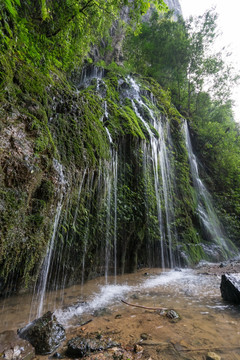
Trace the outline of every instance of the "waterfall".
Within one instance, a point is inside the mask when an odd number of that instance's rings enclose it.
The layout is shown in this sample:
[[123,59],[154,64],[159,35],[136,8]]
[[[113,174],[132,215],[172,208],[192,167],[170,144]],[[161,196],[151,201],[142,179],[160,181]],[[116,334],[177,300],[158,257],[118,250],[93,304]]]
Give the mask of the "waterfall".
[[59,201],[54,222],[53,231],[52,235],[47,251],[46,255],[44,259],[41,271],[39,284],[37,292],[37,297],[39,301],[37,312],[37,317],[41,317],[43,308],[47,282],[50,265],[51,262],[54,245],[56,235],[60,217],[62,208],[62,201]]
[[[197,194],[197,213],[204,233],[207,241],[211,243],[211,244],[215,243],[217,246],[221,255],[225,258],[227,258],[234,255],[235,250],[236,251],[235,247],[230,240],[226,238],[221,226],[220,221],[214,209],[212,198],[206,187],[202,181],[199,174],[198,164],[198,160],[193,151],[187,122],[186,119],[183,124],[183,127],[190,166],[191,173],[193,181],[193,184]],[[203,249],[211,255],[211,250],[205,245],[203,245]]]
[[115,153],[115,157],[113,165],[114,165],[113,168],[114,186],[114,273],[115,279],[116,281],[117,271],[117,192],[118,174],[118,155],[116,151]]
[[109,173],[106,178],[106,184],[107,196],[106,219],[106,225],[105,244],[105,280],[107,285],[108,279],[109,264],[110,256],[110,248],[111,244],[110,243],[110,235],[111,215],[111,205],[112,181],[110,173]]
[[[53,161],[53,165],[58,177],[58,181],[60,185],[60,198],[57,207],[53,226],[52,235],[50,240],[48,246],[42,265],[37,285],[34,290],[33,298],[33,302],[35,297],[38,303],[37,308],[37,317],[40,317],[42,314],[46,292],[47,282],[49,276],[49,272],[52,258],[56,236],[62,210],[63,202],[63,195],[66,189],[66,183],[63,172],[63,168],[61,164],[55,159]],[[32,313],[32,308],[31,311]],[[30,315],[31,317],[31,312]]]
[[110,153],[111,155],[110,161],[106,168],[105,181],[106,205],[106,218],[105,225],[106,223],[105,238],[105,263],[104,267],[105,279],[106,285],[108,281],[109,266],[111,261],[113,264],[113,272],[116,278],[117,270],[117,187],[118,165],[118,156],[117,151],[111,149]]
[[[83,240],[83,244],[82,263],[82,277],[81,281],[82,285],[84,283],[85,269],[85,261],[87,250],[88,243],[89,239],[89,215],[86,223],[85,226],[85,228]],[[93,188],[94,176],[94,172],[92,172],[90,178],[90,173],[88,174],[87,183],[87,193],[90,194],[91,194]],[[90,212],[90,208],[91,200],[89,197],[87,200],[86,207],[88,211],[89,212]]]
[[[166,143],[166,132],[169,137],[169,128],[164,128],[163,124],[164,120],[162,116],[158,117],[154,114],[153,110],[143,101],[140,95],[140,88],[133,78],[127,77],[131,88],[127,95],[131,98],[133,108],[137,116],[143,124],[146,129],[150,139],[150,148],[145,146],[145,151],[150,151],[149,155],[144,154],[144,162],[151,160],[153,170],[155,194],[156,198],[160,240],[161,262],[162,269],[167,266],[172,268],[175,264],[172,248],[173,247],[172,228],[172,224],[174,224],[173,188],[172,169]],[[139,112],[142,110],[147,110],[150,118],[150,125]],[[153,101],[153,96],[150,97]],[[144,166],[146,169],[146,164]]]
[[84,88],[88,87],[93,79],[96,79],[97,83],[97,91],[99,88],[99,80],[101,80],[104,76],[105,71],[102,67],[94,66],[86,66],[88,67],[84,67],[81,73],[80,79],[79,80],[77,76],[76,79],[73,79],[73,82],[75,82],[78,89],[80,88]]
[[[100,119],[102,122],[108,120],[108,116],[109,116],[107,108],[107,103],[108,102],[104,101],[104,114],[102,118]],[[106,131],[110,144],[114,143],[113,142],[111,135],[107,127],[104,124],[104,127]]]

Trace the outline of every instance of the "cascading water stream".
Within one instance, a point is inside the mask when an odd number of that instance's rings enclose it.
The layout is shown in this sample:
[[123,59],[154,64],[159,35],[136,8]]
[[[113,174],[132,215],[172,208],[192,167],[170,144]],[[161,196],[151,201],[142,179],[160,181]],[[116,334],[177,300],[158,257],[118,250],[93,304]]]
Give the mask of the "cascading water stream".
[[99,88],[99,80],[101,80],[104,76],[104,69],[100,67],[94,66],[90,66],[92,67],[85,67],[82,71],[81,75],[80,80],[77,85],[77,89],[78,88],[84,87],[85,88],[90,85],[90,84],[93,79],[97,79],[97,91]]
[[77,203],[74,215],[72,227],[75,228],[77,218],[79,207],[80,200],[81,196],[82,189],[86,174],[87,170],[86,167],[83,172],[82,179],[80,183],[79,190],[78,194]]
[[[104,269],[106,284],[108,280],[109,265],[111,260],[111,248],[113,245],[113,252],[114,274],[117,275],[117,172],[118,160],[117,151],[112,148],[113,141],[109,130],[105,124],[109,117],[107,105],[107,101],[104,101],[103,105],[104,109],[104,114],[100,120],[105,128],[110,145],[110,161],[102,166],[100,166],[105,186],[106,202],[106,219],[105,223],[106,227],[105,233],[104,252]],[[90,85],[93,79],[96,79],[96,91],[100,92],[100,86],[105,84],[103,80],[105,69],[96,66],[91,67],[87,67],[83,69],[80,80],[77,85],[77,88],[85,88]],[[86,256],[88,232],[86,229],[84,239],[84,248],[82,260],[83,267],[82,272],[82,285],[84,280],[85,254]],[[111,237],[111,229],[113,226],[113,240]]]
[[[142,122],[147,130],[150,137],[151,146],[152,160],[154,179],[155,194],[156,198],[157,206],[157,211],[159,227],[160,238],[161,258],[161,264],[162,268],[165,268],[165,262],[164,249],[165,237],[163,219],[161,205],[160,190],[159,171],[158,173],[159,163],[158,152],[159,148],[159,144],[156,140],[147,122],[143,118],[139,112],[135,103],[132,99],[132,105],[135,112],[138,117]],[[132,86],[133,86],[135,99],[138,103],[138,104],[142,105],[140,98],[140,90],[138,86],[133,79],[130,79]],[[146,154],[144,158],[147,158]],[[148,150],[147,146],[145,149]]]
[[[146,301],[145,305],[155,301],[159,304],[159,294],[161,294],[161,303],[170,308],[178,304],[186,320],[190,309],[194,312],[194,330],[197,315],[202,304],[201,298],[215,296],[210,306],[225,306],[216,296],[218,290],[215,279],[210,281],[208,276],[203,280],[191,270],[167,271],[153,276],[143,277],[143,273],[134,274],[133,280],[126,282],[127,275],[117,277],[117,258],[121,251],[120,246],[117,254],[117,231],[121,242],[121,223],[117,218],[121,219],[121,206],[117,210],[118,201],[124,203],[121,197],[121,186],[126,184],[127,170],[123,180],[121,170],[129,163],[121,164],[126,158],[119,146],[119,152],[106,125],[111,121],[110,105],[104,101],[102,122],[106,132],[105,141],[109,146],[110,155],[108,160],[99,160],[98,167],[83,169],[75,184],[67,205],[67,197],[63,197],[63,186],[61,186],[61,194],[56,211],[52,233],[42,268],[37,296],[40,298],[37,317],[41,316],[47,300],[55,296],[55,302],[47,305],[51,311],[59,307],[63,308],[55,312],[59,321],[67,325],[79,325],[82,316],[90,317],[93,312],[103,307],[118,308],[123,305],[119,302],[123,297],[139,299]],[[151,93],[146,100],[141,95],[140,89],[133,79],[129,78],[127,83],[130,84],[129,97],[132,102],[132,106],[139,120],[138,123],[147,135],[147,141],[136,140],[140,145],[137,162],[139,174],[145,177],[143,182],[136,182],[146,194],[139,198],[145,207],[140,217],[145,221],[148,214],[148,208],[150,208],[149,222],[144,223],[144,236],[152,231],[155,235],[149,237],[149,257],[157,257],[155,264],[159,261],[163,269],[167,267],[174,267],[176,263],[173,250],[177,238],[174,214],[174,171],[171,153],[171,136],[168,122],[151,109],[150,100],[154,103],[154,98]],[[199,176],[197,160],[193,153],[188,133],[187,144],[194,184],[199,195],[198,213],[205,230],[211,233],[212,229],[209,224],[209,219],[214,213],[210,197]],[[92,287],[90,281],[84,285],[84,279],[92,265],[88,262],[97,260],[94,268],[95,274],[104,276],[95,280],[96,286]],[[46,290],[56,271],[58,279],[54,279],[54,293],[46,296]],[[91,78],[97,77],[96,90],[101,92],[102,84],[101,76],[97,72]],[[76,267],[71,263],[75,256],[78,263],[76,278],[72,273]],[[222,234],[224,251],[229,252],[228,242]],[[94,257],[93,245],[102,252],[99,261],[99,253]],[[68,284],[74,283],[78,277],[79,284],[62,290]],[[58,166],[59,177],[64,181],[62,167]],[[62,218],[65,218],[66,226],[60,237],[60,219],[62,229],[65,224]],[[186,328],[182,326],[183,336],[186,336]],[[195,307],[191,308],[190,302],[195,303]],[[77,257],[74,248],[77,243]],[[95,220],[97,220],[96,227],[92,226]],[[207,314],[205,306],[202,311]],[[52,258],[56,263],[51,265]],[[68,276],[72,277],[69,282]],[[138,252],[146,250],[143,248]]]
[[[107,103],[108,102],[104,101],[104,115],[102,119],[101,120],[101,121],[106,120],[107,120],[109,115],[108,112],[107,107]],[[113,143],[111,135],[107,127],[104,124],[105,131],[106,129],[107,134],[110,144],[112,144]]]
[[171,224],[172,220],[171,216],[173,212],[172,206],[173,204],[172,194],[171,187],[172,189],[170,176],[171,172],[170,164],[166,148],[166,144],[163,137],[163,129],[160,121],[157,125],[156,120],[154,123],[154,127],[157,128],[158,132],[160,136],[160,143],[161,145],[159,153],[160,159],[161,168],[162,182],[164,202],[165,209],[166,223],[166,227],[169,245],[168,246],[170,266],[171,268],[175,265],[172,252],[172,243]]
[[113,169],[114,183],[114,271],[115,281],[116,283],[117,269],[117,193],[118,175],[118,156],[117,152],[115,152],[115,156]]
[[[156,198],[159,228],[161,253],[161,265],[164,269],[167,265],[172,268],[175,264],[175,262],[172,251],[172,242],[173,244],[171,225],[174,221],[173,197],[172,192],[173,181],[171,177],[172,171],[167,150],[163,125],[162,123],[162,119],[156,119],[156,118],[153,112],[142,100],[140,94],[140,89],[136,82],[130,76],[128,79],[131,86],[131,91],[130,95],[133,99],[131,100],[134,111],[145,127],[148,133],[150,140],[150,144],[151,158],[153,170],[155,194]],[[152,127],[156,130],[158,137],[153,132],[150,126],[140,113],[136,104],[137,103],[140,109],[147,109],[148,113],[149,113]],[[165,222],[163,217],[162,204],[164,204],[164,210]],[[145,161],[150,157],[144,155]],[[168,244],[166,244],[166,236],[167,234]],[[149,147],[144,147],[147,152]]]
[[112,180],[110,174],[108,174],[108,176],[106,178],[106,182],[107,200],[106,219],[106,224],[105,243],[105,279],[107,285],[108,279],[109,264],[110,256],[110,235],[111,215],[111,204]]
[[48,247],[46,255],[43,262],[38,289],[37,292],[37,297],[39,301],[37,312],[37,317],[40,317],[42,314],[46,289],[47,282],[52,256],[54,245],[56,235],[60,217],[62,208],[62,199],[61,199],[58,204],[54,223],[52,236]]
[[184,121],[183,126],[185,137],[186,146],[188,151],[188,155],[193,182],[193,184],[197,194],[197,212],[203,229],[208,241],[213,242],[219,246],[222,257],[227,258],[233,256],[236,250],[234,245],[227,239],[222,230],[220,222],[214,209],[212,201],[211,196],[199,176],[198,163],[197,159],[193,151],[189,132],[188,127],[187,121]]
[[[82,262],[82,276],[81,283],[83,286],[85,274],[85,261],[88,243],[89,237],[89,216],[88,218],[85,227],[85,231],[83,241],[84,249],[83,247]],[[88,174],[87,183],[87,192],[88,194],[91,193],[93,186],[94,176],[94,172],[93,172],[90,178],[90,173]],[[88,210],[89,212],[90,210],[90,198],[88,198],[86,206]]]
[[[70,260],[70,256],[72,249],[72,244],[74,241],[76,233],[76,226],[79,208],[81,201],[81,197],[83,185],[88,172],[86,167],[81,174],[78,192],[75,210],[71,226],[70,228],[69,226],[65,236],[65,241],[60,241],[61,245],[57,250],[55,247],[55,254],[52,256],[57,258],[56,263],[56,268],[53,264],[51,271],[54,272],[53,280],[54,280],[52,288],[56,290],[60,288],[62,293],[61,296],[62,301],[64,301],[64,289],[66,285],[67,279],[67,272],[62,271],[62,264],[64,264],[64,268],[69,264]],[[66,205],[67,212],[65,209],[65,216],[61,223],[64,225],[70,221],[68,217],[71,207],[71,203]],[[69,247],[64,252],[64,244],[67,243]],[[51,278],[53,274],[52,273],[48,276]]]
[[118,157],[117,152],[113,149],[111,149],[111,156],[110,161],[106,167],[105,181],[106,205],[106,218],[105,225],[106,223],[105,240],[105,262],[104,269],[105,277],[106,285],[108,281],[109,265],[112,258],[113,264],[113,271],[116,278],[117,271],[117,187],[118,165]]
[[[37,308],[37,317],[40,317],[42,314],[46,292],[47,282],[51,263],[54,247],[57,231],[61,214],[63,203],[63,197],[65,189],[66,183],[63,172],[63,168],[61,164],[54,158],[53,164],[56,171],[58,175],[58,179],[60,184],[60,198],[57,207],[54,222],[52,235],[43,261],[41,270],[38,283],[37,288],[34,289],[33,302],[35,297],[38,303]],[[30,316],[30,318],[32,314],[32,310]]]

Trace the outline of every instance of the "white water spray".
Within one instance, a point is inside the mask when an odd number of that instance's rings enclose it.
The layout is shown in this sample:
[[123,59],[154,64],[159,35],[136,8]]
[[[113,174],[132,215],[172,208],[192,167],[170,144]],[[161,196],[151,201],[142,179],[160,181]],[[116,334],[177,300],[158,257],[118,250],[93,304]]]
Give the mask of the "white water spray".
[[[140,89],[135,80],[128,76],[128,80],[131,87],[129,94],[131,98],[133,108],[138,118],[140,119],[147,131],[150,139],[151,158],[154,178],[154,184],[157,207],[157,211],[160,237],[161,259],[161,265],[163,269],[167,266],[172,267],[176,264],[172,252],[172,245],[173,243],[171,226],[174,221],[173,194],[172,196],[173,179],[171,178],[172,171],[166,144],[165,135],[165,131],[162,118],[158,119],[155,116],[152,110],[142,100],[140,94]],[[149,124],[140,113],[138,109],[147,110],[149,113],[152,129]],[[144,158],[144,162],[148,161],[149,157],[145,153]],[[149,151],[148,147],[145,147],[145,151]],[[162,208],[164,203],[164,215]],[[155,131],[153,133],[152,127]]]
[[215,242],[220,248],[223,256],[227,259],[230,255],[234,255],[235,249],[234,245],[226,238],[221,227],[221,225],[213,206],[212,198],[199,176],[198,163],[197,159],[193,151],[189,132],[188,127],[187,121],[184,121],[183,128],[185,136],[186,146],[187,147],[190,166],[194,187],[197,193],[197,209],[198,215],[204,231],[207,237],[207,241]]

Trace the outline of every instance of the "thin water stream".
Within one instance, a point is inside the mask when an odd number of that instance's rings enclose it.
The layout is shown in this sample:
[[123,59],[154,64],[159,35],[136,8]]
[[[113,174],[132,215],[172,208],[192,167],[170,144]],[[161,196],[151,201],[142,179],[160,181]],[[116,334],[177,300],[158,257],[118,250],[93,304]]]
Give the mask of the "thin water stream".
[[[207,189],[200,177],[199,173],[199,169],[198,162],[197,158],[193,151],[187,121],[184,121],[183,128],[185,136],[186,146],[187,147],[190,166],[194,187],[196,191],[197,197],[197,211],[205,237],[211,245],[214,243],[219,247],[218,253],[220,253],[222,257],[227,258],[232,257],[238,253],[238,251],[233,243],[227,238],[213,205],[213,201],[210,194]],[[207,253],[207,246],[206,251]]]
[[[156,115],[141,98],[139,85],[129,76],[128,80],[130,89],[126,90],[125,96],[131,99],[133,109],[148,134],[148,140],[143,147],[143,169],[150,169],[153,174],[157,216],[159,231],[160,254],[153,254],[160,259],[161,269],[145,269],[133,274],[117,275],[117,238],[118,220],[117,207],[118,185],[118,164],[121,159],[113,145],[113,141],[108,128],[104,125],[109,140],[111,160],[100,169],[99,184],[104,183],[105,203],[105,236],[102,246],[101,258],[104,276],[84,283],[85,267],[85,257],[87,252],[89,237],[89,221],[86,221],[83,243],[82,266],[82,276],[79,280],[80,284],[46,293],[50,266],[58,226],[62,208],[62,196],[57,209],[52,234],[43,264],[41,276],[41,284],[32,301],[32,295],[17,295],[0,301],[0,333],[6,330],[16,330],[24,326],[36,316],[30,308],[38,308],[38,316],[48,311],[54,311],[59,321],[73,334],[78,334],[80,325],[90,319],[92,323],[86,324],[88,332],[111,333],[114,339],[122,343],[132,345],[142,341],[141,334],[145,332],[149,355],[146,359],[205,359],[205,351],[212,350],[223,353],[225,360],[240,359],[240,328],[238,324],[240,317],[240,307],[224,303],[220,294],[220,276],[212,275],[199,275],[195,270],[185,270],[177,271],[164,269],[169,267],[173,268],[177,262],[171,246],[178,241],[174,224],[174,167],[171,160],[171,136],[168,122],[161,116]],[[199,176],[197,159],[193,152],[186,122],[184,128],[192,176],[198,203],[197,210],[201,221],[212,241],[222,248],[223,253],[228,252],[230,247],[228,241],[223,234],[218,220],[213,208],[211,197]],[[90,192],[93,188],[94,174],[85,169],[80,180],[76,206],[72,224],[73,230],[77,225],[77,217],[84,184]],[[127,306],[122,303],[122,299],[132,303],[148,307],[160,307],[177,310],[181,317],[181,321],[172,322],[160,313]],[[87,84],[87,80],[97,79],[97,89],[104,73],[96,68],[91,73],[83,72],[80,84]],[[170,346],[179,353],[192,353],[189,357],[171,357]],[[64,191],[64,178],[62,168],[58,166],[62,187]],[[107,102],[104,100],[104,115],[101,121],[108,118]],[[90,210],[90,200],[86,198],[86,208]],[[151,205],[146,195],[146,207]],[[143,114],[148,111],[147,122]],[[70,259],[67,253],[66,262]],[[111,267],[113,275],[109,275]],[[63,285],[67,282],[64,277]]]
[[[170,161],[170,154],[167,149],[166,140],[170,135],[168,124],[162,115],[156,116],[146,103],[144,103],[140,95],[140,88],[133,78],[128,77],[128,80],[131,87],[128,95],[133,99],[131,100],[134,111],[147,130],[150,140],[150,148],[145,146],[144,162],[149,161],[152,163],[154,182],[155,193],[157,205],[157,211],[159,227],[160,244],[161,252],[161,264],[162,268],[169,267],[173,268],[176,262],[173,255],[172,248],[173,241],[172,230],[172,224],[174,224],[174,211],[172,190],[174,185],[174,182],[172,177],[173,171]],[[151,128],[139,111],[140,108],[143,113],[146,109],[150,118]]]
[[[212,350],[224,353],[224,360],[240,359],[240,307],[227,304],[222,299],[220,293],[220,276],[212,275],[201,275],[192,270],[176,271],[172,270],[163,272],[159,269],[145,269],[133,274],[108,277],[108,285],[105,284],[105,277],[89,281],[82,286],[78,285],[65,289],[63,305],[58,292],[47,294],[44,305],[44,313],[48,310],[54,310],[53,303],[60,307],[54,312],[58,319],[67,329],[71,329],[71,334],[79,332],[79,325],[90,318],[92,322],[86,326],[88,332],[101,331],[114,333],[113,337],[125,344],[141,341],[141,334],[145,333],[147,337],[146,345],[156,352],[156,344],[160,344],[157,348],[173,346],[180,352],[191,352],[195,357],[189,356],[189,359],[201,359],[204,351]],[[15,330],[25,325],[28,320],[31,300],[29,295],[15,296],[0,302],[0,332],[11,329]],[[155,312],[123,305],[121,298],[131,303],[153,307],[162,307],[175,310],[181,315],[181,320],[175,323]],[[165,359],[176,359],[173,357],[168,357],[166,352]],[[155,359],[162,359],[160,356]]]

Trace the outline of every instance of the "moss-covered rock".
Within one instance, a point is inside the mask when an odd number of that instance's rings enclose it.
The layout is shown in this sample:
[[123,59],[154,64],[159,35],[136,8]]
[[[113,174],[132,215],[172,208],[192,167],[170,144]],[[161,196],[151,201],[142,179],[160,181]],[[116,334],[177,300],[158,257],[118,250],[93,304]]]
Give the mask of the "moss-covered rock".
[[[170,252],[183,263],[196,263],[203,255],[199,230],[199,222],[196,216],[196,197],[192,186],[186,148],[181,129],[181,116],[171,103],[171,97],[152,79],[137,77],[140,90],[139,99],[135,97],[130,78],[112,70],[103,71],[104,79],[90,78],[87,88],[78,89],[59,72],[46,76],[31,66],[18,63],[11,73],[9,69],[8,89],[1,99],[2,108],[1,113],[2,125],[0,131],[1,146],[0,159],[1,228],[0,261],[0,275],[3,280],[2,293],[31,287],[37,278],[53,232],[53,226],[57,225],[54,241],[55,250],[52,255],[50,271],[49,286],[57,286],[56,282],[65,285],[91,277],[114,271],[123,272],[136,270],[139,265],[160,266],[162,261],[162,253],[168,258]],[[168,205],[163,190],[160,163],[158,167],[159,178],[157,186],[160,192],[161,205],[156,198],[156,183],[152,161],[151,137],[164,139],[171,173],[169,179],[177,179],[168,188],[172,198]],[[153,115],[162,125],[161,135],[153,124]],[[18,287],[8,288],[9,278],[18,279]],[[159,225],[159,212],[162,213],[162,226]],[[167,216],[167,205],[171,208]],[[162,240],[160,234],[162,230],[164,235]],[[161,241],[165,243],[163,252]]]

